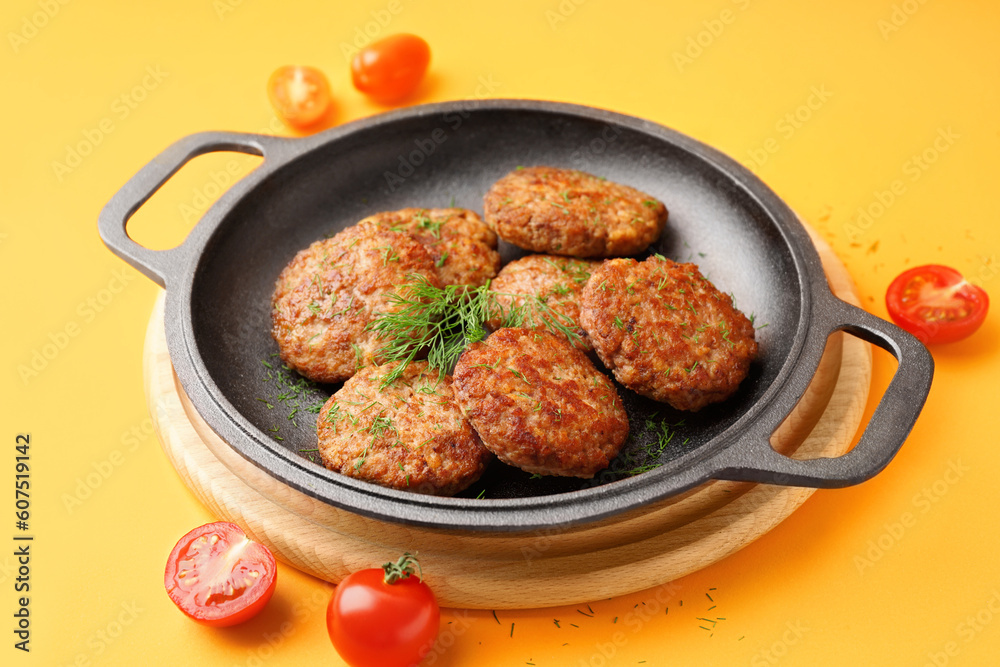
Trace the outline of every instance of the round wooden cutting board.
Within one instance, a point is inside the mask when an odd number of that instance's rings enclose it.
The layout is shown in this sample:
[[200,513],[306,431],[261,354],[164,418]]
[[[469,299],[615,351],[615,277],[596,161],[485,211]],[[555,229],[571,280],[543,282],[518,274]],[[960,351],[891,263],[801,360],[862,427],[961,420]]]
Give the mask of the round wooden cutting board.
[[[670,581],[727,557],[776,526],[809,498],[815,489],[714,481],[648,506],[590,524],[523,533],[436,530],[374,520],[329,505],[288,487],[248,462],[228,446],[204,423],[180,386],[170,363],[163,325],[163,294],[154,306],[145,341],[144,372],[147,403],[164,451],[184,483],[215,516],[241,525],[251,537],[267,545],[284,562],[327,581],[336,582],[351,572],[397,559],[404,551],[419,553],[423,571],[443,606],[474,608],[526,608],[575,604],[634,592]],[[817,373],[802,400],[771,439],[775,449],[796,458],[834,457],[847,452],[858,428],[870,387],[872,360],[869,344],[840,332],[831,336]],[[825,243],[813,235],[834,294],[857,305],[857,295],[850,275]]]

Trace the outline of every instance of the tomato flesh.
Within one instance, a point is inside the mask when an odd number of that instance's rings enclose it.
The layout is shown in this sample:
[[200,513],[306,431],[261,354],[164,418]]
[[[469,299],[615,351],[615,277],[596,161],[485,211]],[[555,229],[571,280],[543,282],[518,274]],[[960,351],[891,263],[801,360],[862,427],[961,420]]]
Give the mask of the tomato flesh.
[[982,324],[988,311],[989,297],[983,289],[966,281],[959,272],[949,267],[938,265],[926,265],[913,268],[900,274],[890,285],[886,294],[886,304],[890,315],[897,324],[916,336],[926,344],[934,344],[955,342],[969,336]]
[[268,82],[268,95],[274,109],[283,122],[293,127],[301,129],[307,128],[319,122],[328,112],[331,102],[331,93],[327,79],[321,71],[307,66],[286,66],[278,69],[271,76]]
[[422,38],[409,34],[396,34],[378,41],[364,48],[353,57],[351,65],[353,83],[356,89],[383,103],[396,102],[412,93],[424,76],[430,61],[430,47]]
[[365,569],[347,576],[336,588],[327,609],[327,623],[331,641],[339,654],[351,667],[407,667],[418,664],[433,646],[439,630],[440,613],[438,604],[430,588],[414,575],[387,585],[383,579],[384,573],[382,569]]
[[215,522],[198,527],[181,538],[173,548],[167,562],[164,578],[166,592],[180,610],[195,621],[214,627],[230,626],[246,621],[261,611],[273,594],[276,583],[276,563],[272,554],[265,546],[249,539],[239,526],[228,522]]

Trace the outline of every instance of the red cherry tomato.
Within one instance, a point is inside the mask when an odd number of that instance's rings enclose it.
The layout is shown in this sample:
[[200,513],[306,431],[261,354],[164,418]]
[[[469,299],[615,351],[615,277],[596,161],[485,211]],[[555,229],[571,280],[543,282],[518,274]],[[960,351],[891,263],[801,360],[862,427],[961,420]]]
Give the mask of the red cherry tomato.
[[894,279],[887,290],[886,303],[890,315],[897,324],[916,336],[926,344],[949,343],[963,339],[972,334],[982,323],[988,311],[989,300],[985,291],[979,287],[967,282],[959,272],[949,267],[938,265],[924,265],[904,272]]
[[386,563],[382,569],[365,569],[347,576],[336,588],[327,609],[327,626],[333,645],[341,657],[352,667],[408,667],[418,664],[433,646],[439,630],[440,613],[438,604],[430,588],[413,573],[414,558],[407,553],[396,563]]
[[396,34],[378,41],[364,48],[353,57],[351,65],[353,83],[356,89],[383,103],[390,103],[400,100],[413,92],[425,74],[430,61],[430,47],[422,38],[411,34]]
[[268,80],[268,96],[275,111],[285,124],[299,129],[306,128],[316,123],[326,115],[331,103],[331,94],[329,85],[325,76],[320,70],[306,66],[285,66],[276,70]]
[[215,627],[231,626],[246,621],[261,611],[273,594],[276,582],[276,564],[273,555],[264,545],[251,541],[239,526],[226,522],[216,522],[201,526],[184,535],[171,551],[165,570],[165,587],[170,598],[187,616],[203,624]]

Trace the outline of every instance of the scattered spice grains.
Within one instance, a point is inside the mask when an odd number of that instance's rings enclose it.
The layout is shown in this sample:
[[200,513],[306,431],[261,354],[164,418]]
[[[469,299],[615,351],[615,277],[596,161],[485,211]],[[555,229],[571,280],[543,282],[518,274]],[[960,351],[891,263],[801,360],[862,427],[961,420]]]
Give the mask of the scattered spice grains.
[[[709,637],[713,637],[719,623],[726,621],[726,617],[714,615],[707,613],[717,609],[718,605],[712,593],[718,589],[711,587],[704,594],[707,601],[712,604],[705,609],[704,615],[695,617],[698,628],[705,631]],[[581,615],[588,618],[594,618],[598,615],[590,604],[586,604],[587,612],[577,607],[576,612]],[[552,622],[557,629],[564,629],[559,618],[553,618]],[[516,623],[510,622],[509,638],[513,638]],[[495,610],[490,611],[498,625],[503,625],[500,620]],[[647,602],[643,601],[634,604],[632,608],[637,609],[641,604],[647,606]],[[620,617],[615,615],[611,620],[611,624],[617,624]],[[524,664],[534,666],[533,658],[529,658]],[[575,623],[569,623],[570,627],[580,629],[580,626]],[[670,607],[665,605],[664,614],[669,615]],[[677,600],[677,607],[683,607],[683,600]],[[647,660],[638,660],[636,664],[647,664]],[[737,637],[738,642],[745,639],[745,635]],[[562,647],[570,646],[570,642],[563,642]]]

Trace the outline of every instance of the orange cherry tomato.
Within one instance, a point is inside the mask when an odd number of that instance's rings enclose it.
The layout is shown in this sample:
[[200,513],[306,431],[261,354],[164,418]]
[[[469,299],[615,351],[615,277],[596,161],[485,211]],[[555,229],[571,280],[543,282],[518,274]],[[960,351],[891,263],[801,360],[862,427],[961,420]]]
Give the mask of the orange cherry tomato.
[[938,265],[925,265],[908,270],[899,275],[889,286],[886,296],[887,310],[897,324],[916,336],[925,344],[949,343],[963,339],[973,333],[984,322],[989,306],[989,298],[982,288],[967,282],[959,272],[949,267]]
[[391,103],[406,97],[414,91],[426,72],[430,61],[430,46],[421,38],[411,34],[397,34],[382,39],[364,48],[353,57],[351,65],[353,83],[356,89],[382,103]]
[[271,598],[276,586],[276,561],[266,546],[250,540],[239,526],[228,522],[214,522],[199,527],[184,535],[177,543],[168,557],[164,577],[165,588],[170,598],[184,614],[198,622],[213,627],[231,626],[245,621],[259,613]]
[[323,118],[328,112],[331,102],[331,93],[327,79],[321,71],[307,66],[285,66],[276,70],[268,80],[268,93],[271,104],[281,120],[292,127],[301,129],[310,127]]

